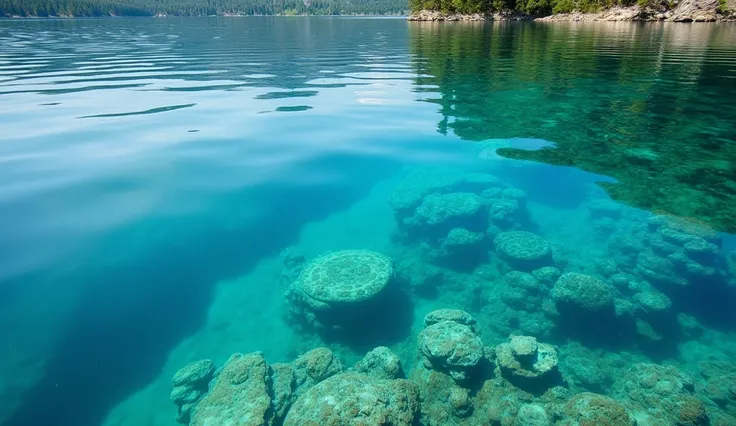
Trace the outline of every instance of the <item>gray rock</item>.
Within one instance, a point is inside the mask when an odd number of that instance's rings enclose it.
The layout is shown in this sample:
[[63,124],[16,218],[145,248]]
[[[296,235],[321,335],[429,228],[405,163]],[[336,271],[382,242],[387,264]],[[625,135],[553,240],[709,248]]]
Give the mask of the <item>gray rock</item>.
[[257,352],[245,355],[239,354],[232,355],[223,367],[212,388],[198,404],[191,421],[191,426],[231,425],[236,426],[263,426],[271,424],[271,400],[268,385],[268,366],[261,352]]
[[563,311],[565,307],[571,307],[581,311],[594,312],[613,308],[613,296],[607,284],[599,279],[592,276],[578,273],[565,273],[557,281],[552,291],[552,296],[556,303],[558,310]]
[[531,273],[537,280],[543,284],[548,287],[552,287],[557,280],[563,274],[558,268],[549,266],[547,267],[543,267],[535,270]]
[[271,366],[270,375],[271,375],[272,405],[275,419],[283,419],[296,398],[296,382],[295,373],[293,367],[289,364],[278,363]]
[[536,404],[525,404],[520,407],[515,420],[514,426],[548,426],[551,424],[548,416],[543,406]]
[[427,327],[442,321],[450,321],[469,326],[474,329],[476,321],[471,315],[464,311],[456,309],[440,309],[428,313],[424,318],[424,326]]
[[564,407],[564,413],[570,422],[569,424],[577,426],[590,425],[625,426],[635,426],[637,423],[628,412],[625,407],[616,401],[606,396],[586,392],[574,396]]
[[513,336],[509,343],[500,344],[496,348],[496,360],[503,376],[520,388],[530,390],[536,390],[552,385],[559,378],[558,363],[558,355],[556,349],[550,345],[537,342],[536,338],[527,336]]
[[396,379],[404,377],[404,374],[399,357],[388,348],[381,346],[372,350],[360,361],[355,366],[356,371],[375,378],[384,379]]
[[545,266],[549,266],[553,262],[552,257],[552,247],[547,241],[532,233],[524,231],[510,231],[498,234],[494,240],[494,245],[497,253],[500,258],[507,262],[512,269],[522,271],[532,271]]
[[425,366],[433,369],[446,370],[456,380],[466,380],[471,369],[478,365],[483,356],[483,345],[481,340],[469,326],[452,321],[441,321],[425,328],[419,335],[419,350],[423,357]]
[[178,405],[184,405],[182,404],[192,403],[196,401],[201,397],[203,392],[201,390],[184,385],[185,386],[178,386],[173,389],[170,398],[172,401]]
[[215,369],[213,361],[208,359],[204,359],[189,364],[176,372],[172,380],[174,386],[179,386],[185,384],[189,384],[207,382],[212,379]]
[[332,377],[318,384],[307,391],[297,400],[289,411],[284,422],[284,426],[332,425],[349,426],[376,425],[409,426],[415,424],[419,408],[419,392],[414,384],[406,380],[383,380],[356,373],[344,373]]
[[296,383],[296,389],[295,394],[299,395],[305,390],[336,374],[343,372],[344,368],[340,360],[336,358],[332,352],[326,348],[317,348],[306,353],[297,358],[291,365],[294,370],[294,375]]

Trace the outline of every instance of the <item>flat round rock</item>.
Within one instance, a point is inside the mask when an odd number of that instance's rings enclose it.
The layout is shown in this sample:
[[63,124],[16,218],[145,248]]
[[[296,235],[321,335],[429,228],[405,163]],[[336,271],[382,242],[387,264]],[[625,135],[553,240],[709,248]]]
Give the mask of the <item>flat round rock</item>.
[[301,273],[299,281],[300,289],[309,297],[328,304],[335,303],[353,303],[368,300],[380,293],[390,281],[393,275],[393,263],[390,258],[379,253],[367,250],[344,250],[326,254],[310,262]]

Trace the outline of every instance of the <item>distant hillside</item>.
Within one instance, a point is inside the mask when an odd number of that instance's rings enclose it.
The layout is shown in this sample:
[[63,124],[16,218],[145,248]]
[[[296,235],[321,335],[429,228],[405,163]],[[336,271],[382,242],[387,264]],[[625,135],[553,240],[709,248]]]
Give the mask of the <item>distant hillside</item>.
[[408,6],[407,0],[0,0],[0,16],[40,17],[55,16],[75,16],[82,17],[105,16],[146,16],[163,15],[186,16],[230,15],[276,15],[280,14],[293,15],[301,14],[320,15],[396,15],[406,13]]

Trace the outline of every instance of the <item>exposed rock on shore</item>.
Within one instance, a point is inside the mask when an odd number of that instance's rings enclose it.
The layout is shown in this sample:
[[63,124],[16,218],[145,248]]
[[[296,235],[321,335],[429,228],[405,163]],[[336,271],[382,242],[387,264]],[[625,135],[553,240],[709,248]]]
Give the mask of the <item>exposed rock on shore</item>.
[[509,21],[530,20],[532,18],[524,14],[510,13],[493,13],[483,14],[479,13],[471,14],[448,13],[432,10],[422,10],[411,14],[406,18],[410,21],[431,21],[433,22],[440,21]]
[[713,22],[724,19],[726,17],[718,13],[719,0],[682,0],[676,7],[670,10],[658,10],[647,8],[642,8],[637,5],[626,7],[616,7],[593,13],[584,13],[576,12],[553,15],[535,19],[539,21],[561,21],[566,22],[589,21],[657,21],[680,22]]
[[515,13],[461,14],[427,10],[412,13],[407,19],[411,21],[475,21],[498,20],[531,20],[547,22],[577,22],[600,21],[616,22],[651,21],[684,22],[711,22],[731,20],[736,19],[736,1],[729,0],[722,7],[718,0],[680,0],[673,9],[641,7],[637,5],[623,7],[617,6],[597,12],[586,13],[580,12],[561,13],[542,17],[537,17]]

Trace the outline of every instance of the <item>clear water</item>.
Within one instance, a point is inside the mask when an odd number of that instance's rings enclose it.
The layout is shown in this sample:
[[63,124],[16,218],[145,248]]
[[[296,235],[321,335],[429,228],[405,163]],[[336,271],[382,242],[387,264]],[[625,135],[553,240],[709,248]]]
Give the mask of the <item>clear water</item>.
[[[263,18],[232,19],[0,20],[0,396],[0,423],[11,425],[173,425],[175,408],[168,399],[171,374],[189,361],[210,357],[220,364],[233,352],[263,351],[270,362],[288,361],[304,351],[327,343],[350,363],[378,344],[390,345],[409,366],[414,362],[415,338],[424,314],[437,307],[465,308],[479,320],[485,344],[495,345],[517,330],[560,345],[563,356],[584,346],[621,355],[623,362],[644,361],[670,363],[695,374],[698,360],[736,358],[735,334],[736,242],[736,101],[736,25],[535,24],[449,25],[407,23],[403,19]],[[448,279],[432,295],[408,290],[405,315],[383,323],[375,334],[336,343],[297,329],[284,319],[285,286],[280,252],[288,246],[311,259],[327,251],[354,248],[377,250],[402,263],[424,256],[418,241],[401,237],[391,199],[398,191],[469,172],[489,173],[525,192],[533,230],[555,245],[566,259],[565,270],[606,276],[607,261],[614,260],[619,272],[634,273],[610,242],[628,235],[648,244],[640,229],[655,212],[719,232],[718,279],[692,280],[689,291],[672,290],[673,313],[686,313],[704,326],[703,337],[665,336],[649,344],[605,334],[594,343],[558,324],[555,330],[533,329],[521,314],[501,300],[500,274],[491,270],[494,254],[476,263],[444,261]],[[616,219],[594,217],[601,200],[621,205]]]

